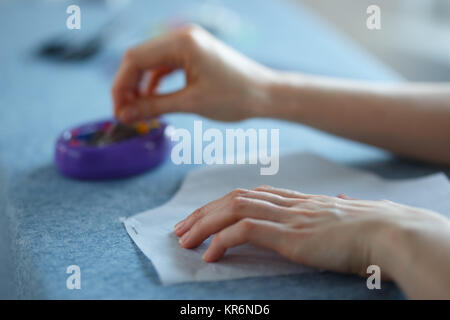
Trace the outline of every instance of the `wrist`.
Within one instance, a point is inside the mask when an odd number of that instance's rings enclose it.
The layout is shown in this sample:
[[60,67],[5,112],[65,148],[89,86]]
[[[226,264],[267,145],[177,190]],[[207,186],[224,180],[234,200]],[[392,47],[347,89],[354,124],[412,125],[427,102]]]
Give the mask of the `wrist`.
[[274,118],[292,121],[301,121],[303,117],[304,110],[302,102],[307,86],[307,77],[302,75],[272,70],[270,74],[260,85],[264,93],[265,99],[264,103],[259,107],[258,112],[260,117]]
[[398,282],[399,275],[410,262],[412,253],[412,248],[410,248],[410,244],[407,240],[407,233],[401,225],[389,221],[381,224],[381,226],[377,232],[372,236],[370,263],[379,266],[383,277]]
[[247,104],[250,118],[265,118],[274,117],[271,111],[274,107],[275,96],[273,96],[272,87],[277,80],[277,71],[263,67],[258,74],[253,76],[250,80],[250,84],[246,86],[248,88],[247,95]]

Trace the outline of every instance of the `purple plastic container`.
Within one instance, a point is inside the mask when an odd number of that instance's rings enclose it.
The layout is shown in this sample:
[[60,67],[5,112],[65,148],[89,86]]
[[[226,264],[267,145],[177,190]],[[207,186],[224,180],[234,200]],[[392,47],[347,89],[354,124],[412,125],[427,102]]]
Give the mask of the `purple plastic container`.
[[81,134],[95,130],[99,130],[109,123],[114,122],[114,120],[108,119],[90,123],[67,130],[61,134],[57,141],[55,151],[55,164],[61,173],[71,178],[92,180],[111,179],[121,178],[141,173],[153,168],[163,162],[167,157],[170,152],[171,146],[171,141],[166,132],[167,124],[159,119],[160,127],[151,130],[148,134],[135,137],[115,143],[103,146],[94,146],[78,145],[74,144],[72,138],[74,134]]

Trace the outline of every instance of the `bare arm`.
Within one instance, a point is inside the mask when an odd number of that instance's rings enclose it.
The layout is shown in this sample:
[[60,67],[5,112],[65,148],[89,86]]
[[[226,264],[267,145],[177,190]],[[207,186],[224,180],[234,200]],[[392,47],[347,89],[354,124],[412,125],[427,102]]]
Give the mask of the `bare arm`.
[[[398,154],[438,163],[450,164],[450,84],[376,84],[365,82],[277,72],[260,65],[233,50],[198,27],[189,27],[142,44],[128,51],[119,70],[114,84],[113,93],[116,116],[125,122],[129,122],[170,112],[194,112],[213,119],[225,121],[234,121],[256,116],[274,117],[302,123],[340,136],[381,147]],[[186,87],[179,91],[166,95],[157,94],[156,88],[163,77],[176,69],[183,69],[186,74]],[[138,90],[140,79],[146,71],[151,73],[150,81],[143,93]]]
[[406,156],[437,163],[450,164],[450,84],[376,84],[364,82],[282,73],[277,73],[267,88],[269,92],[268,106],[263,109],[264,115],[302,123],[340,136],[381,147],[400,155]]

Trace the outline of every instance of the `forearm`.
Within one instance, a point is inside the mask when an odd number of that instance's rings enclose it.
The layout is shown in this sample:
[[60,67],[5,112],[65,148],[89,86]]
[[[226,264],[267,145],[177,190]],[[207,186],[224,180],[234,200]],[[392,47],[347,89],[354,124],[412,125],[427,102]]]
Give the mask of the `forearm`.
[[381,233],[379,238],[374,240],[374,254],[373,261],[380,265],[381,273],[396,282],[409,299],[450,299],[450,223],[447,218],[439,217],[440,222],[426,223],[418,221],[410,222],[406,225],[389,227],[387,232]]
[[312,127],[354,140],[384,148],[397,154],[434,162],[450,164],[450,85],[402,84],[380,84],[351,81],[283,73],[276,73],[267,88],[268,92],[268,105],[260,110],[262,116],[273,117],[291,121],[299,122]]

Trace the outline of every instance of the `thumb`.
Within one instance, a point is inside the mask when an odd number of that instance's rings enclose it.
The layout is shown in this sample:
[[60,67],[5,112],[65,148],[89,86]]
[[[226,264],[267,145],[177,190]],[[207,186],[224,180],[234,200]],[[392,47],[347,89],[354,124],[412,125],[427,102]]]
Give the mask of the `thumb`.
[[125,123],[133,123],[142,120],[154,118],[166,113],[181,112],[191,112],[190,105],[192,105],[192,99],[190,99],[191,94],[189,89],[185,88],[184,89],[168,94],[153,95],[137,99],[136,102],[131,105],[124,106],[117,112],[116,117],[121,121]]

